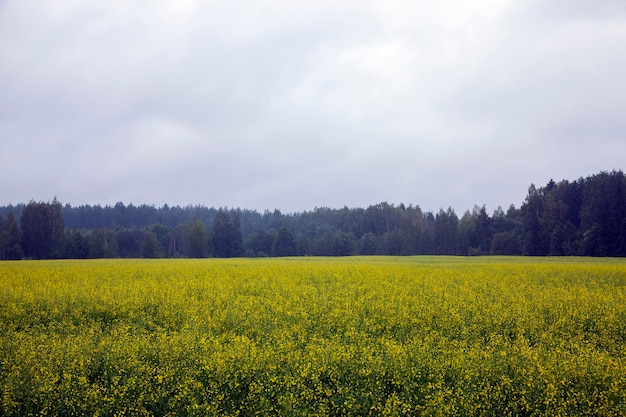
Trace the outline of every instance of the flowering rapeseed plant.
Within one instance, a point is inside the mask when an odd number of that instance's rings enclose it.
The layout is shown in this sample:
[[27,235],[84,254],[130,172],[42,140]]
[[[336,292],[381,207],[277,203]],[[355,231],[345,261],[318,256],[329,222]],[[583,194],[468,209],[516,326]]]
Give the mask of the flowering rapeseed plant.
[[129,260],[0,262],[0,415],[355,415],[626,415],[626,262],[620,260],[568,259],[411,257],[407,258],[361,257],[347,258],[192,260]]

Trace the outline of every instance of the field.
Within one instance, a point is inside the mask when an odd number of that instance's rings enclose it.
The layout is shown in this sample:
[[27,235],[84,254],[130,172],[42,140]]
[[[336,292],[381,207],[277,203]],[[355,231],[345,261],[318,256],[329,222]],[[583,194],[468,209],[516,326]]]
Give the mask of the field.
[[26,261],[0,263],[0,416],[51,415],[201,415],[418,415],[437,416],[626,415],[626,260],[563,258],[356,257],[352,258],[295,258],[289,259]]

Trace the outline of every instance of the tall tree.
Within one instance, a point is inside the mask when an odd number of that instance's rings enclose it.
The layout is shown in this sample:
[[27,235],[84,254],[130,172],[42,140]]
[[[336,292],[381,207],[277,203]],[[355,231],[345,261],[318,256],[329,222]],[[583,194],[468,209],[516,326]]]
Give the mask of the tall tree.
[[500,206],[494,212],[491,221],[491,230],[493,235],[491,241],[489,254],[494,255],[519,255],[520,251],[519,234],[517,230],[518,226],[518,211],[512,204],[506,213]]
[[64,234],[64,222],[61,213],[61,205],[55,198],[52,203],[38,202],[31,201],[24,209],[20,218],[22,233],[22,244],[25,256],[36,259],[46,259],[59,257],[61,255],[63,234]]
[[22,245],[21,246],[22,235],[21,231],[12,211],[10,211],[5,221],[1,222],[2,226],[0,229],[0,259],[7,260],[17,260],[22,258],[23,254]]
[[117,239],[117,235],[113,232],[106,228],[101,228],[103,229],[92,230],[89,236],[88,242],[89,246],[89,258],[116,258],[120,256],[118,243]]
[[543,214],[543,190],[537,188],[532,183],[528,190],[528,194],[521,209],[523,220],[522,250],[524,255],[539,256],[548,255],[548,250],[547,245],[542,232],[541,221]]
[[622,171],[614,171],[610,173],[603,172],[588,178],[584,185],[581,218],[583,233],[582,251],[584,255],[601,256],[626,256],[626,178]]
[[209,237],[208,233],[205,228],[203,223],[198,219],[197,219],[190,223],[189,228],[188,234],[189,248],[189,256],[195,258],[203,258],[207,256],[209,251]]
[[289,230],[285,228],[281,228],[278,232],[273,244],[272,251],[272,256],[284,257],[287,256],[292,256],[296,255],[296,247],[294,238],[292,234]]
[[219,209],[216,215],[213,226],[213,246],[215,257],[228,258],[232,256],[233,238],[233,226],[228,212],[223,209]]
[[68,232],[65,239],[66,243],[64,253],[64,258],[75,259],[84,259],[89,257],[89,238],[82,232],[76,229],[72,229],[72,230]]
[[118,244],[119,256],[123,258],[138,258],[142,257],[142,246],[144,238],[144,235],[141,229],[135,228],[131,228],[129,229],[118,229],[116,235]]
[[358,242],[358,255],[375,255],[378,250],[378,244],[376,236],[371,232],[367,232],[361,236]]
[[410,254],[410,237],[406,230],[395,228],[389,232],[384,233],[381,238],[381,253],[385,255],[392,255],[396,256],[401,255],[406,255]]
[[252,235],[246,240],[244,245],[246,253],[246,256],[250,256],[252,257],[259,256],[263,257],[272,255],[273,246],[276,236],[275,231],[263,230],[259,232]]
[[150,228],[144,228],[142,231],[141,250],[141,257],[146,258],[159,258],[164,257],[164,249],[162,246],[153,230]]
[[[474,206],[472,212],[466,211],[459,223],[458,238],[458,249],[460,254],[475,255],[485,255],[489,253],[490,248],[493,235],[493,231],[491,225],[492,220],[487,213],[485,205],[481,207]],[[503,214],[502,210],[499,211]]]
[[447,211],[440,210],[435,219],[435,245],[437,254],[448,255],[457,255],[457,237],[459,220],[453,209],[450,206]]
[[231,250],[230,257],[238,257],[242,255],[243,251],[243,238],[241,230],[241,213],[239,209],[238,209],[233,212],[232,217],[231,240]]

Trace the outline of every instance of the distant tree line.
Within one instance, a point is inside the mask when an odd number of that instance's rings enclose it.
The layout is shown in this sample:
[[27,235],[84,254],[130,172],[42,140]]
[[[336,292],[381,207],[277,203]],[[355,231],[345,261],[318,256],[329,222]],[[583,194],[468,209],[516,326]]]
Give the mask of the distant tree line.
[[530,186],[525,200],[519,209],[512,205],[505,211],[499,207],[490,215],[484,206],[476,206],[459,217],[452,208],[435,213],[422,211],[419,206],[382,203],[364,208],[318,208],[300,213],[284,214],[277,210],[260,213],[256,211],[198,206],[179,207],[117,204],[113,206],[63,205],[56,200],[0,207],[0,259],[106,258],[221,257],[392,255],[440,254],[445,255],[626,256],[626,179],[622,171],[604,172],[574,181],[549,182],[543,187]]

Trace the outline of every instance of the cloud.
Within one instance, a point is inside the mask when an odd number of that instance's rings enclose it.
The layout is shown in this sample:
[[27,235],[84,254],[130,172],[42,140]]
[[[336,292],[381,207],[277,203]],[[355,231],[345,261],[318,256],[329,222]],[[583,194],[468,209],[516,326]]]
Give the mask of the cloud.
[[0,155],[0,188],[4,204],[53,197],[72,204],[128,202],[138,203],[199,204],[294,211],[321,206],[364,206],[382,201],[413,203],[432,210],[451,205],[462,211],[485,203],[491,208],[522,202],[527,186],[622,167],[626,85],[621,78],[626,69],[626,11],[621,1],[584,2],[458,1],[324,1],[308,3],[273,1],[137,1],[62,1],[44,4],[29,0],[0,3],[0,135],[4,151]]

